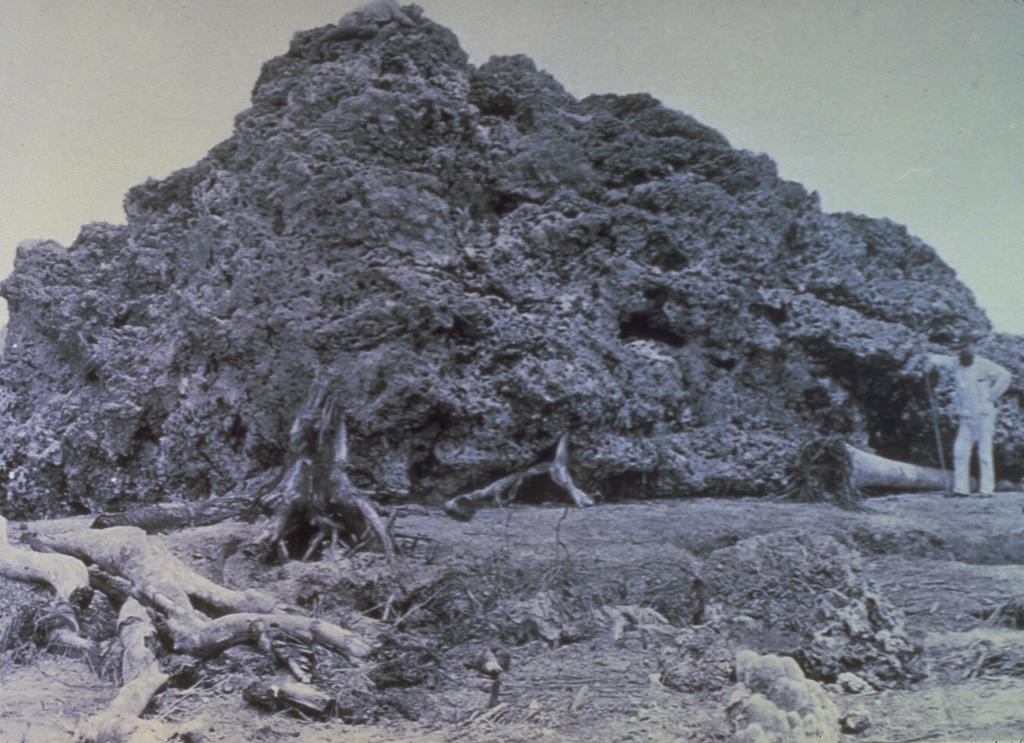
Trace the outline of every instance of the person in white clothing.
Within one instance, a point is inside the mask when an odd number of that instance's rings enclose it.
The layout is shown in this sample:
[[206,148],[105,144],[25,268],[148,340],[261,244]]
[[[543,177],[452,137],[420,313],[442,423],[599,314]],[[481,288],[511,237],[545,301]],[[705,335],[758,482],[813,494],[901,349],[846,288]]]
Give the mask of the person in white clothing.
[[993,444],[996,416],[996,402],[1009,386],[1011,379],[1010,372],[995,362],[975,355],[971,348],[964,348],[957,357],[933,354],[929,358],[932,367],[952,370],[955,384],[955,400],[959,421],[959,426],[953,449],[954,471],[954,495],[964,496],[970,494],[970,465],[972,449],[977,446],[980,476],[979,490],[981,495],[991,495],[995,488],[993,457]]

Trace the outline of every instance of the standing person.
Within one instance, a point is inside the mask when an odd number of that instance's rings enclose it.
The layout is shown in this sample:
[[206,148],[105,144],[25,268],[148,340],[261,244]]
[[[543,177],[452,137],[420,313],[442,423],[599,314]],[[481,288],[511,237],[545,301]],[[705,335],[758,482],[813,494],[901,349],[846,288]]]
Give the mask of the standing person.
[[980,495],[991,495],[994,491],[993,443],[996,415],[996,402],[1009,386],[1011,379],[1010,372],[995,362],[975,355],[972,347],[962,349],[957,357],[933,354],[929,358],[932,367],[952,370],[955,384],[955,400],[959,421],[959,426],[953,449],[954,469],[954,495],[965,496],[970,494],[970,465],[972,449],[977,446],[980,473]]

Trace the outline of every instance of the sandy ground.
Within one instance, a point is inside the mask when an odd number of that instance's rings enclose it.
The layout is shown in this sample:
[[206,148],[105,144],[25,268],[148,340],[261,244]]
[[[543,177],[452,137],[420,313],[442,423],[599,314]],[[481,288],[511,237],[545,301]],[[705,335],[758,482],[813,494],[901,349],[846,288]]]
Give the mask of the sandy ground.
[[[399,519],[406,554],[389,566],[377,555],[329,556],[318,562],[262,566],[247,547],[258,536],[258,526],[225,524],[156,537],[201,573],[233,587],[260,587],[369,637],[397,637],[396,663],[423,672],[374,696],[362,725],[335,719],[313,721],[256,710],[242,699],[241,691],[257,675],[274,672],[251,648],[238,648],[202,665],[191,683],[168,689],[156,697],[148,714],[167,723],[188,723],[195,739],[235,743],[277,740],[394,743],[401,741],[725,741],[732,735],[725,710],[729,682],[711,666],[723,660],[712,653],[698,657],[688,669],[681,649],[697,635],[684,623],[616,628],[603,606],[640,604],[659,590],[663,606],[684,606],[664,599],[691,569],[698,571],[711,554],[760,534],[830,534],[861,553],[864,578],[904,614],[907,633],[921,649],[916,678],[896,687],[854,694],[826,685],[842,712],[861,707],[871,724],[849,741],[1019,741],[1024,732],[1024,615],[992,613],[1024,597],[1024,493],[1002,493],[991,499],[947,499],[939,495],[901,495],[870,499],[864,512],[845,512],[826,505],[788,504],[759,499],[681,501],[604,505],[583,510],[539,506],[481,510],[471,522],[455,522],[436,512]],[[104,708],[117,686],[102,677],[102,658],[63,659],[41,650],[0,653],[0,742],[68,741],[78,721]],[[566,603],[551,615],[573,620],[553,632],[537,623],[495,624],[496,611],[513,612],[540,594],[560,596]],[[489,682],[466,666],[476,652],[497,644],[511,649],[512,666],[503,676],[499,707],[487,709]],[[361,670],[323,661],[316,683],[331,693],[369,687]],[[0,610],[10,612],[31,589],[0,579]],[[85,520],[30,524],[30,528],[81,528]],[[708,685],[670,683],[669,665],[691,681],[709,678]],[[759,639],[762,651],[771,649],[771,637]],[[725,663],[739,646],[733,637]]]

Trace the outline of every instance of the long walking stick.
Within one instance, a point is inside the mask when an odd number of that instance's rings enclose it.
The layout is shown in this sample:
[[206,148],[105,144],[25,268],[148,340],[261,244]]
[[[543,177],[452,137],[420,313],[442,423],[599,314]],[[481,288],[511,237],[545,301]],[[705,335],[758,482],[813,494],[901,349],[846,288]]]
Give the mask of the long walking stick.
[[942,444],[941,435],[936,404],[930,380],[930,370],[925,372],[924,377],[925,386],[930,408],[937,450],[940,466],[946,486],[946,494],[951,493],[952,489],[946,464]]

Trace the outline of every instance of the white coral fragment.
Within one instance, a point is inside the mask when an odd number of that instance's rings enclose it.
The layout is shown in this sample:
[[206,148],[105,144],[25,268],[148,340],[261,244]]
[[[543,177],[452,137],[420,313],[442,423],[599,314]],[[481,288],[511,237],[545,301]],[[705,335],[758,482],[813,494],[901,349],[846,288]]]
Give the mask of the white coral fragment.
[[737,653],[735,666],[737,683],[730,691],[727,708],[735,731],[731,743],[771,743],[780,739],[797,743],[839,743],[839,709],[818,682],[806,678],[794,659],[775,655],[760,655],[747,649]]

